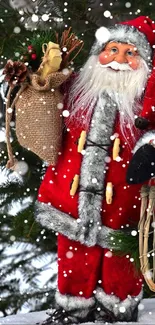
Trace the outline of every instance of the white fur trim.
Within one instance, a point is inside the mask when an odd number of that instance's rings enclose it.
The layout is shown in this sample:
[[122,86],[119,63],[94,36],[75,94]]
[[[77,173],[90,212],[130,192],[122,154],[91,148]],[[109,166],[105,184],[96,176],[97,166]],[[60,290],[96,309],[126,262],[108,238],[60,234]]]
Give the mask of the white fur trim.
[[[37,201],[35,204],[35,217],[38,222],[42,224],[42,226],[47,228],[48,229],[62,234],[68,238],[72,240],[78,241],[82,244],[89,246],[87,242],[87,237],[85,241],[81,236],[81,229],[82,225],[75,219],[71,216],[55,208],[51,205]],[[110,245],[109,240],[109,236],[116,232],[117,231],[105,226],[101,226],[98,230],[97,244],[104,248],[110,249],[114,247]]]
[[109,249],[120,250],[119,243],[117,247],[117,243],[115,243],[115,246],[112,240],[109,239],[114,236],[117,232],[121,232],[121,230],[115,230],[111,228],[105,226],[101,226],[99,232],[98,230],[97,241],[97,245],[98,245],[103,248],[105,248],[105,246],[109,248]]
[[73,240],[77,240],[78,225],[77,220],[72,217],[68,214],[62,212],[54,207],[50,204],[47,204],[42,202],[36,201],[35,206],[35,217],[38,222],[42,224],[42,226],[47,228],[48,229],[53,230],[60,233]]
[[87,299],[83,297],[80,297],[68,295],[64,295],[59,292],[56,292],[55,298],[58,305],[65,309],[66,311],[70,311],[74,309],[86,309],[92,307],[95,303],[95,299],[93,298],[89,298]]
[[[107,153],[111,144],[110,138],[113,132],[113,129],[117,112],[117,107],[112,99],[108,95],[104,93],[97,101],[92,118],[91,123],[90,130],[87,136],[86,147],[84,156],[82,162],[80,176],[79,192],[78,205],[78,214],[80,222],[81,231],[81,235],[78,240],[85,243],[87,247],[88,246],[94,246],[98,241],[98,236],[102,223],[101,218],[101,214],[102,202],[104,195],[104,182],[106,170],[106,161]],[[107,238],[103,238],[103,243],[105,239]]]
[[95,34],[95,36],[98,42],[102,44],[108,42],[108,41],[110,38],[110,34],[109,30],[105,27],[101,27],[98,29],[97,30]]
[[[125,319],[131,319],[132,315],[133,312],[135,308],[139,303],[141,300],[143,295],[143,291],[141,290],[139,294],[137,296],[133,296],[133,297],[129,295],[128,296],[125,300],[121,301],[117,296],[111,294],[111,295],[106,294],[103,290],[102,288],[97,288],[95,296],[98,301],[109,310],[113,312],[116,317],[120,316],[120,320],[121,318],[121,317]],[[125,310],[122,312],[123,308]]]
[[136,145],[133,150],[133,154],[134,153],[142,146],[146,144],[149,144],[150,140],[155,140],[155,131],[152,131],[145,133],[138,141],[136,144]]

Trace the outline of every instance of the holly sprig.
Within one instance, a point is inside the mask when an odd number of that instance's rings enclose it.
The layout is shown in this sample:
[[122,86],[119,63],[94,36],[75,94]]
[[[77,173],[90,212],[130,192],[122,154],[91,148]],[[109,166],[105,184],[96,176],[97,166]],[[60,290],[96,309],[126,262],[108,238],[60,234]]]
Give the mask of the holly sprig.
[[[51,41],[56,42],[56,38],[55,33],[53,30],[49,31],[39,31],[39,29],[36,33],[35,31],[30,38],[27,38],[25,42],[20,44],[16,52],[18,52],[19,53],[18,60],[23,62],[27,64],[26,65],[34,71],[36,71],[39,67],[40,66],[43,54],[42,49],[42,45]],[[15,60],[16,59],[17,61],[17,57],[15,58],[16,57],[12,58]]]

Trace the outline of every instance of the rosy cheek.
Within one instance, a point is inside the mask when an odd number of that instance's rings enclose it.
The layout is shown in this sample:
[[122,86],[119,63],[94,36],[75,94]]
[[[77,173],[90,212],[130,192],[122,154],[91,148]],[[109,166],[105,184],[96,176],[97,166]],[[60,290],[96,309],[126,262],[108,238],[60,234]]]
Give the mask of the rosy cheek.
[[128,63],[130,67],[134,70],[138,69],[139,65],[139,60],[136,58],[132,58],[134,59],[130,59]]
[[110,52],[104,51],[102,52],[101,52],[98,58],[99,58],[99,62],[104,65],[112,61],[112,58],[109,53]]

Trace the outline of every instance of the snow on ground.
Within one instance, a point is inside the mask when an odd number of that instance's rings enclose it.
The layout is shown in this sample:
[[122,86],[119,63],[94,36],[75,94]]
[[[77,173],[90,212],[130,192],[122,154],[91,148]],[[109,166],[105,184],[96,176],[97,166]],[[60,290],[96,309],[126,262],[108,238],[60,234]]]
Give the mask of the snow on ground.
[[[8,316],[4,318],[0,318],[0,325],[36,325],[36,323],[42,322],[48,317],[45,310],[40,312],[35,312],[27,314],[20,314],[16,315]],[[141,304],[141,308],[143,305],[143,310],[142,307],[140,312],[139,310],[139,319],[138,323],[125,323],[127,322],[119,323],[117,321],[117,325],[123,325],[127,324],[138,325],[142,324],[143,325],[155,324],[155,299],[144,299]],[[81,325],[89,325],[94,324],[89,322]],[[95,325],[101,325],[104,323],[95,323]]]

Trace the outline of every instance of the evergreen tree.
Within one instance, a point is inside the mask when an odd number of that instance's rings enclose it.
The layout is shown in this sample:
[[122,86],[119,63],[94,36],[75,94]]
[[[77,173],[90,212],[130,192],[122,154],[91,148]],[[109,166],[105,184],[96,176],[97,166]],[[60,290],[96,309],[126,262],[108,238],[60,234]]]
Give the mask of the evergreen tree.
[[[34,203],[37,198],[37,192],[47,166],[34,154],[19,145],[15,136],[15,121],[11,122],[14,152],[21,164],[22,172],[18,175],[5,169],[7,158],[5,143],[0,141],[0,159],[2,172],[5,176],[5,181],[0,186],[0,271],[1,277],[0,290],[1,294],[0,305],[1,315],[5,315],[18,312],[26,302],[30,302],[30,310],[39,310],[48,308],[51,304],[53,297],[53,284],[55,281],[55,273],[51,271],[51,277],[47,282],[45,287],[38,289],[37,277],[46,266],[37,268],[34,261],[37,259],[44,259],[48,256],[48,263],[50,266],[49,257],[51,255],[51,263],[56,257],[56,245],[55,234],[44,229],[34,221]],[[102,25],[107,26],[123,20],[131,19],[139,15],[148,15],[155,20],[155,3],[142,0],[135,1],[115,0],[112,3],[108,0],[101,1],[97,0],[82,0],[66,1],[56,0],[52,1],[48,0],[35,0],[37,1],[25,0],[0,0],[0,67],[3,68],[8,58],[19,60],[22,52],[39,37],[48,37],[49,30],[54,36],[54,31],[60,32],[71,25],[73,31],[80,39],[84,40],[84,48],[75,61],[75,69],[78,70],[89,55],[89,51],[93,43],[95,30]],[[31,287],[30,291],[26,290],[21,293],[20,286],[20,280],[14,276],[19,270]],[[5,95],[0,97],[0,116],[1,130],[4,131],[5,125],[4,121],[5,105]],[[14,216],[11,208],[18,203],[20,203],[20,207]],[[11,250],[18,242],[22,249],[16,253]],[[42,51],[40,46],[41,41],[39,40],[37,47],[38,51]],[[31,63],[33,68],[35,64],[40,65],[37,61]],[[146,297],[152,293],[146,292]],[[35,298],[36,303],[33,303]]]

